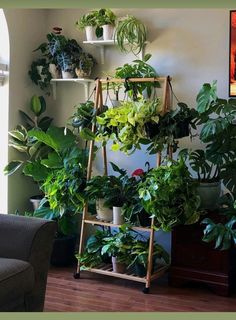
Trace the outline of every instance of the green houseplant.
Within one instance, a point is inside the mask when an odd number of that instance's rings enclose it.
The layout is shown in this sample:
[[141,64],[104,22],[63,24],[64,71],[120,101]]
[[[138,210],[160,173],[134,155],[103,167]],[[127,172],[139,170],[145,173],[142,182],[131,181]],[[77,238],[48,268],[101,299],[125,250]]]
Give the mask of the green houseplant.
[[99,35],[100,30],[95,27],[97,27],[97,23],[96,19],[97,15],[97,11],[94,10],[84,15],[77,21],[76,22],[76,27],[81,30],[85,30],[86,34],[87,41],[91,41],[96,39],[96,32],[98,37],[100,34]]
[[149,64],[146,62],[151,58],[151,54],[146,54],[143,60],[139,60],[139,59],[134,60],[132,64],[127,64],[126,62],[123,66],[116,68],[114,77],[128,80],[124,83],[126,93],[127,92],[129,92],[129,95],[134,99],[132,100],[136,100],[138,99],[138,95],[142,96],[145,91],[146,91],[148,97],[150,97],[152,93],[153,88],[158,87],[161,85],[157,82],[145,82],[133,83],[129,83],[128,79],[131,78],[154,78],[158,77],[158,75],[154,68]]
[[139,188],[139,197],[141,198],[144,208],[150,215],[156,219],[156,227],[166,231],[170,231],[175,226],[179,224],[191,224],[197,222],[200,216],[200,209],[199,211],[200,200],[196,193],[196,186],[183,160],[181,159],[177,162],[168,160],[166,164],[150,170],[147,175],[145,181],[141,182]]
[[145,143],[146,144],[150,143],[150,140],[148,140],[145,129],[145,123],[150,121],[157,122],[159,121],[159,117],[161,105],[159,100],[157,99],[151,101],[139,100],[141,101],[127,101],[123,102],[121,106],[113,109],[109,109],[99,116],[97,116],[97,122],[99,125],[98,134],[97,132],[96,140],[105,143],[110,139],[113,141],[112,150],[115,151],[120,150],[128,154],[133,153],[136,149],[140,149],[140,145]]
[[135,17],[131,15],[127,15],[126,17],[120,18],[117,24],[116,30],[115,33],[115,39],[117,42],[118,46],[122,52],[128,52],[132,51],[135,55],[139,54],[144,47],[147,36],[146,28],[142,22]]
[[13,148],[19,152],[25,154],[25,160],[13,160],[5,167],[4,172],[5,174],[10,175],[17,171],[19,168],[23,169],[23,174],[26,164],[32,161],[36,161],[47,154],[49,151],[49,149],[40,143],[39,143],[30,137],[29,132],[32,128],[38,128],[45,132],[49,128],[53,119],[47,116],[40,117],[46,110],[46,104],[45,99],[41,96],[37,96],[35,95],[31,97],[30,104],[30,110],[34,116],[32,118],[27,114],[24,111],[20,110],[20,114],[23,120],[24,125],[20,124],[13,130],[9,131],[10,138],[9,142],[9,146]]
[[28,73],[31,79],[34,84],[39,86],[41,90],[45,91],[46,95],[50,95],[50,88],[49,88],[52,77],[51,73],[49,71],[49,63],[46,58],[40,58],[36,60],[34,60],[31,64],[30,69]]
[[82,211],[84,204],[84,189],[86,186],[87,151],[79,149],[76,143],[76,138],[68,129],[66,136],[64,133],[64,128],[50,127],[46,132],[36,129],[30,130],[29,135],[39,142],[44,144],[52,149],[48,156],[36,162],[29,162],[25,168],[25,174],[33,178],[39,185],[44,194],[44,198],[41,202],[40,207],[34,211],[33,216],[56,220],[58,227],[58,231],[57,236],[54,242],[54,247],[52,257],[52,263],[55,265],[66,265],[72,263],[74,259],[74,252],[76,236],[78,232],[78,227],[79,215]]

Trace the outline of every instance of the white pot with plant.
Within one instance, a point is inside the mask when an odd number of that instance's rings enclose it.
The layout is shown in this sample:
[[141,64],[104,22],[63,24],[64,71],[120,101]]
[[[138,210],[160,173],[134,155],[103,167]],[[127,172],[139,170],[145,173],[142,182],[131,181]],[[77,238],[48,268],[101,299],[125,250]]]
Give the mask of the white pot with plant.
[[59,79],[60,77],[60,73],[56,64],[52,63],[50,63],[49,66],[49,71],[52,77],[52,79]]
[[114,36],[114,30],[116,19],[116,17],[114,13],[109,9],[100,9],[99,11],[98,9],[96,20],[97,27],[102,29],[102,30],[103,41],[112,40]]
[[92,11],[84,15],[76,22],[76,26],[81,30],[85,30],[86,38],[87,41],[93,41],[97,39],[96,34],[96,19],[97,11]]

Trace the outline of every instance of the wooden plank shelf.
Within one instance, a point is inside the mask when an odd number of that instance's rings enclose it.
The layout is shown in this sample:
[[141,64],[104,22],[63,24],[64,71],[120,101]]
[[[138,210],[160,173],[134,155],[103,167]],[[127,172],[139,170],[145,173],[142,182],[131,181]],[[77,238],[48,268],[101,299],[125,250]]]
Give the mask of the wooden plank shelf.
[[[109,276],[120,278],[128,280],[137,281],[137,282],[146,283],[146,276],[144,277],[140,277],[136,275],[135,274],[132,270],[130,270],[125,273],[119,273],[113,272],[111,264],[104,264],[96,268],[92,268],[87,270],[86,271]],[[170,266],[166,265],[164,266],[160,266],[151,276],[151,280],[158,278],[164,274],[169,267]]]
[[[91,217],[86,217],[86,219],[84,221],[85,223],[95,225],[100,225],[110,227],[114,227],[118,228],[122,225],[114,224],[111,222],[107,222],[100,220],[96,219],[96,217],[90,216]],[[131,224],[131,229],[139,231],[148,232],[152,231],[150,227],[132,226]]]

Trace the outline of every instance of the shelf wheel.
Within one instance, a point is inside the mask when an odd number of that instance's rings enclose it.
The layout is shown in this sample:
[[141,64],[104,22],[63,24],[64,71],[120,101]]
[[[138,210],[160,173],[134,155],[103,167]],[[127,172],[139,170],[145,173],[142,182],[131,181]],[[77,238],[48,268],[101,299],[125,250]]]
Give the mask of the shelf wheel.
[[75,272],[73,276],[74,276],[74,279],[79,279],[80,277],[80,272]]
[[149,287],[144,287],[144,289],[142,290],[144,294],[148,294],[149,292]]

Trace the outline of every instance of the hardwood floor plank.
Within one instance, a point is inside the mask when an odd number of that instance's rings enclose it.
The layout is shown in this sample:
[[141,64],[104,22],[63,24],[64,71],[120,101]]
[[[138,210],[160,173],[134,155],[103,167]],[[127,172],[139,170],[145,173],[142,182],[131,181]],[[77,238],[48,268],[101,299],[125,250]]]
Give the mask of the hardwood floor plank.
[[189,311],[208,312],[213,311],[218,312],[222,311],[229,312],[236,312],[236,295],[229,297],[224,297],[218,296],[213,293],[206,287],[196,285],[180,288],[169,287],[167,283],[167,276],[154,281],[151,286],[150,294],[146,295],[142,294],[143,284],[139,283],[86,272],[81,272],[81,279],[73,279],[74,268],[51,268],[49,272],[46,295],[45,306],[45,311],[49,312],[53,311],[60,312],[86,312],[90,311],[105,312],[113,311],[148,312]]

